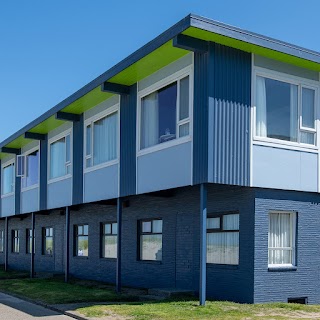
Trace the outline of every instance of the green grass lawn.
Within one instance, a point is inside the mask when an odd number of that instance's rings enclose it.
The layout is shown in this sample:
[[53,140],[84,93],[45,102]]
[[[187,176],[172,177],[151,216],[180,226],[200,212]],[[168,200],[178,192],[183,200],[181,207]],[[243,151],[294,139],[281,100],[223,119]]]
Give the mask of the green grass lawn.
[[303,305],[279,303],[250,305],[246,304],[239,304],[228,302],[212,302],[208,301],[205,307],[200,307],[197,301],[165,301],[163,302],[137,303],[131,303],[107,305],[99,305],[83,308],[79,308],[77,311],[88,317],[116,316],[114,315],[123,316],[123,319],[146,320],[173,320],[216,319],[232,319],[237,320],[244,319],[248,320],[253,319],[267,320],[274,319],[320,319],[320,306],[307,306]]
[[48,304],[61,304],[81,302],[106,302],[110,301],[114,302],[125,301],[135,301],[134,297],[126,295],[119,295],[112,290],[108,290],[91,285],[81,285],[81,281],[71,284],[62,282],[64,280],[54,279],[12,279],[8,280],[0,280],[0,291],[14,294]]
[[0,280],[3,279],[12,279],[21,278],[25,278],[29,277],[29,273],[27,272],[22,271],[18,271],[12,270],[4,271],[4,267],[2,265],[0,268]]
[[[67,284],[60,279],[2,279],[0,282],[0,291],[14,294],[47,304],[58,304],[79,303],[84,302],[92,305],[79,308],[79,304],[74,306],[76,311],[88,317],[101,317],[108,316],[119,320],[123,319],[144,320],[163,320],[232,319],[236,320],[243,319],[250,320],[258,319],[262,320],[269,319],[320,319],[320,306],[303,305],[280,303],[250,305],[227,302],[219,302],[207,301],[206,307],[200,307],[197,300],[192,300],[184,301],[174,300],[146,302],[138,302],[136,297],[123,294],[117,294],[108,286],[95,282],[75,280]],[[99,302],[107,302],[104,304],[96,304]],[[2,273],[0,270],[0,278]]]

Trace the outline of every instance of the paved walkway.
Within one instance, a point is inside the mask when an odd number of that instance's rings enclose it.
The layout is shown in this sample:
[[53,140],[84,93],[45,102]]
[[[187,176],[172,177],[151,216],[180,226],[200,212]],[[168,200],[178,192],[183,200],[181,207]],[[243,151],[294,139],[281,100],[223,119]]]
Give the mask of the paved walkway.
[[45,308],[16,298],[2,293],[0,293],[0,320],[27,320],[31,319],[44,320],[70,320],[73,318],[63,315],[59,314],[55,312]]

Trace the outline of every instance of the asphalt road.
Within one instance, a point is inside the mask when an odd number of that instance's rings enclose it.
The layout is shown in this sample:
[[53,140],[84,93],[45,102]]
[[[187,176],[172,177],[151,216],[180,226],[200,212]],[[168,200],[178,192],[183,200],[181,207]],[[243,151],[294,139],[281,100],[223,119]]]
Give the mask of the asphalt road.
[[48,309],[16,298],[2,293],[0,293],[0,320],[27,320],[31,319],[44,320],[71,320],[74,319],[64,315],[62,315]]

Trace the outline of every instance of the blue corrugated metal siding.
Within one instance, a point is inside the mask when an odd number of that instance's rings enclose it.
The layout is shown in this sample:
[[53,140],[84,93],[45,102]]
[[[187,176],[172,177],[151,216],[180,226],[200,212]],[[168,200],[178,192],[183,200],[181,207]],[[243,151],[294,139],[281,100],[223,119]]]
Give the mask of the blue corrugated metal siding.
[[251,84],[251,54],[235,49],[212,43],[210,46],[210,74],[213,74],[213,78],[209,83],[209,132],[211,135],[209,138],[209,182],[237,185],[249,186],[250,182],[250,118]]
[[194,88],[193,133],[193,184],[197,184],[207,182],[208,178],[208,53],[194,53]]
[[83,141],[84,133],[83,135],[84,121],[83,114],[82,114],[79,121],[73,122],[73,175],[72,204],[74,205],[83,203]]
[[131,86],[129,95],[122,95],[120,102],[120,196],[127,196],[136,194],[136,118],[137,88],[137,84]]
[[48,139],[47,134],[45,140],[40,140],[40,177],[39,179],[40,183],[40,187],[39,194],[40,192],[39,206],[40,210],[46,210],[47,208],[47,168],[48,148]]

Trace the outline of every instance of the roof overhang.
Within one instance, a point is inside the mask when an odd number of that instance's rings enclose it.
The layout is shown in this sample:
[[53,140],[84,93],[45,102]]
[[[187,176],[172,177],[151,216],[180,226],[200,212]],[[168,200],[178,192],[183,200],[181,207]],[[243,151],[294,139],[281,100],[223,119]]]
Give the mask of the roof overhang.
[[[218,43],[252,53],[260,55],[308,69],[320,71],[320,53],[309,50],[244,30],[191,14],[154,39],[73,94],[8,138],[0,144],[0,148],[5,147],[9,148],[20,149],[33,140],[25,138],[25,132],[45,134],[63,124],[63,120],[56,119],[55,114],[60,111],[76,114],[82,113],[111,97],[115,93],[102,91],[101,86],[105,81],[125,86],[130,86],[189,53],[189,51],[174,46],[172,39],[181,34],[194,38]],[[0,159],[5,157],[8,153],[0,152]]]

